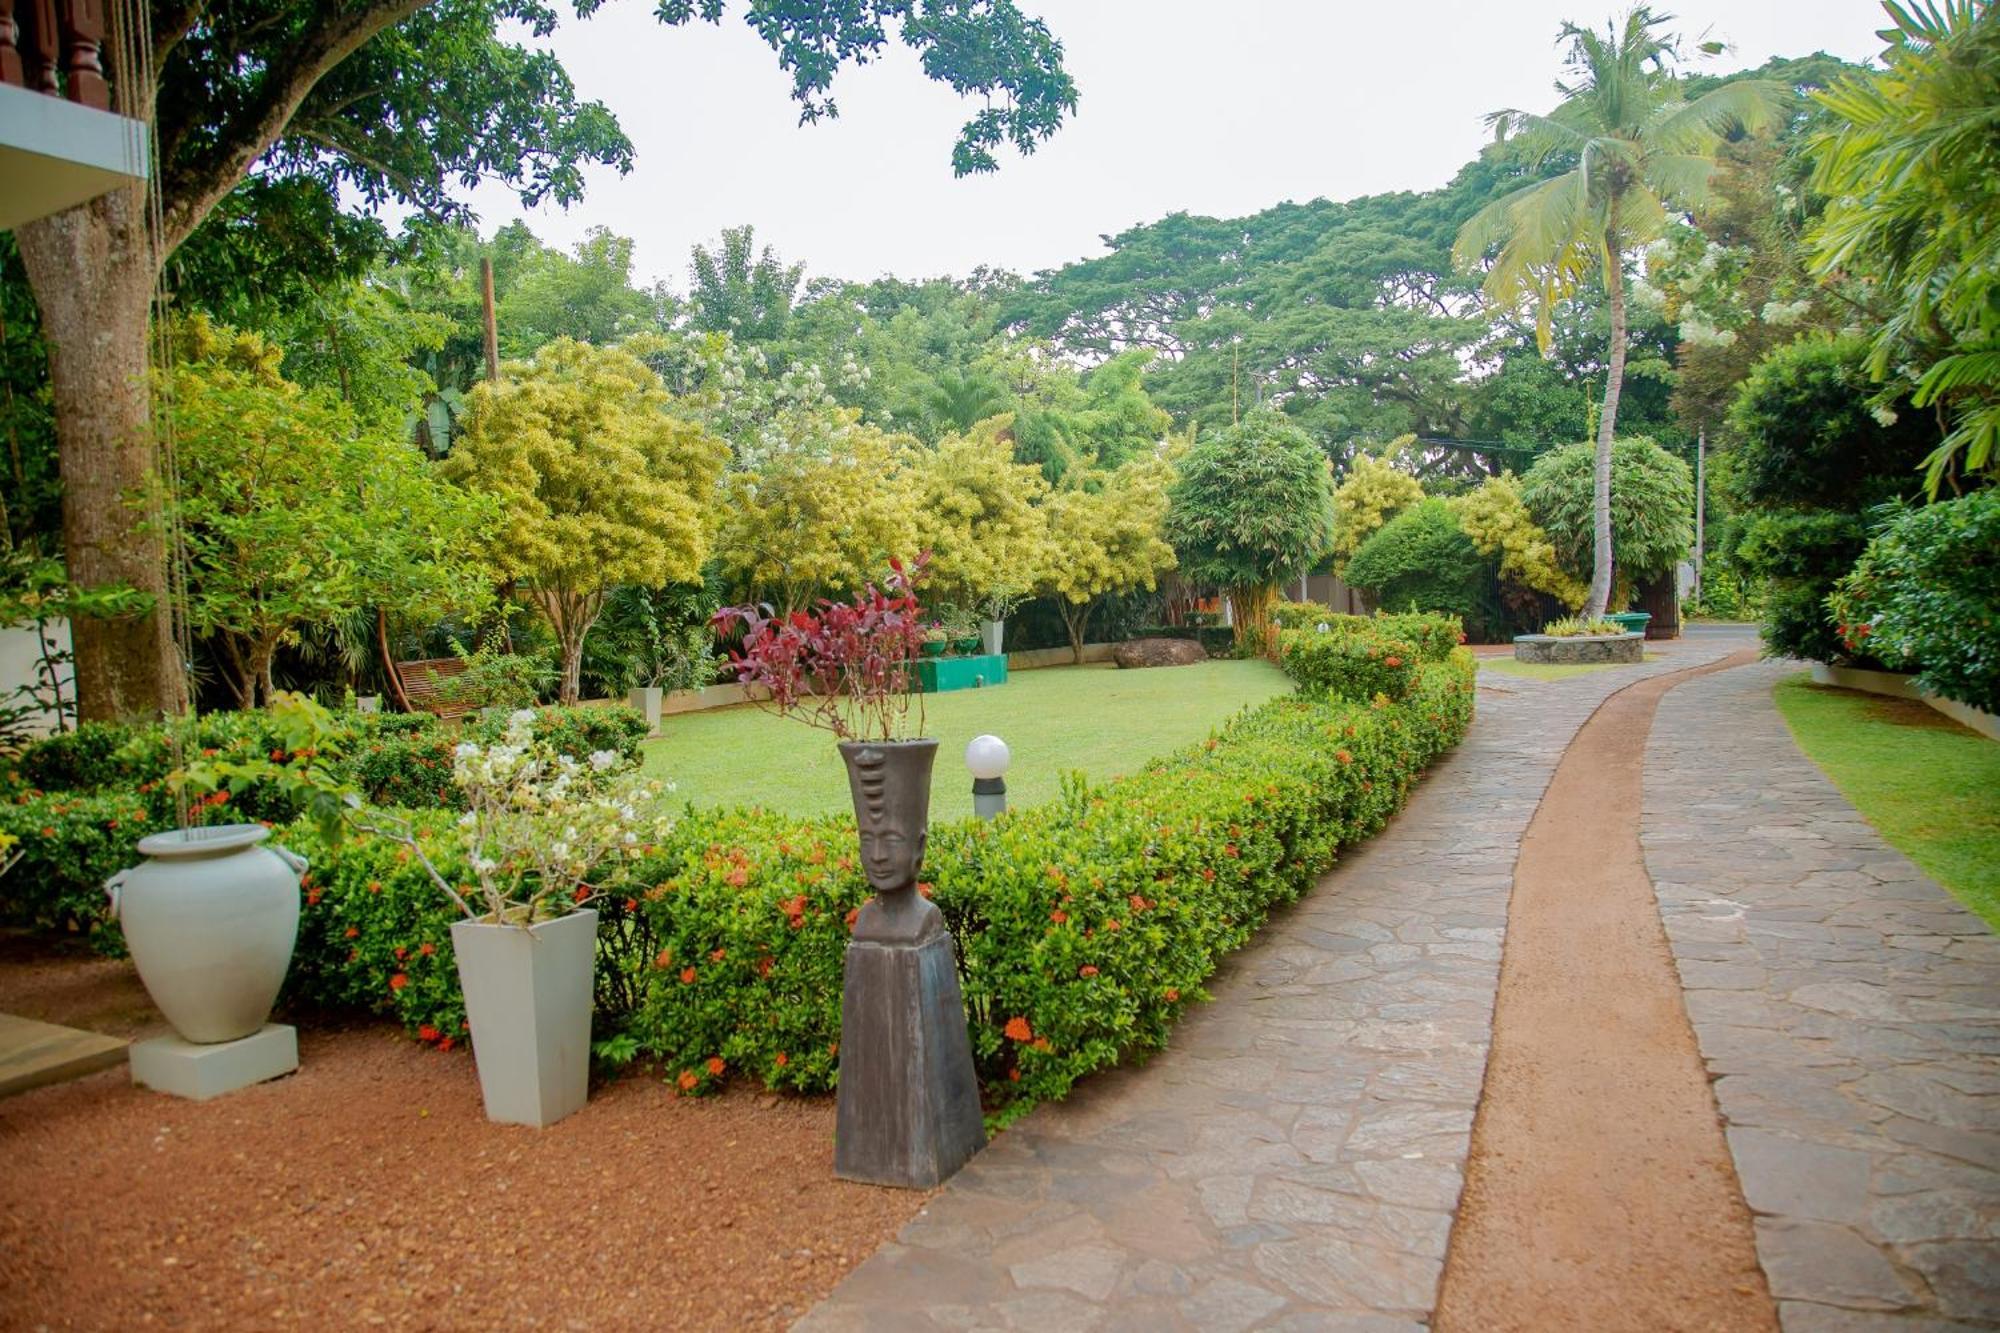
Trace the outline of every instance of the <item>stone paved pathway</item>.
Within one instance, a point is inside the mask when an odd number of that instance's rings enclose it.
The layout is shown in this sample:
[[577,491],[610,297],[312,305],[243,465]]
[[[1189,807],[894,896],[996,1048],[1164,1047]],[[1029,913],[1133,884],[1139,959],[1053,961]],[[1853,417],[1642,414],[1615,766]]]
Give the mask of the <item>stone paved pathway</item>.
[[1924,1333],[2000,1323],[2000,940],[1867,825],[1793,743],[1771,699],[1772,683],[1797,667],[1769,663],[1689,681],[1662,700],[1649,743],[1642,841],[1700,1045],[1711,1075],[1785,1333]]
[[1432,1310],[1484,1069],[1513,862],[1520,837],[1566,744],[1597,703],[1632,680],[1716,659],[1749,641],[1740,635],[1705,634],[1666,648],[1659,663],[1555,683],[1496,676],[1481,685],[1479,719],[1465,743],[1422,784],[1407,810],[1227,963],[1209,988],[1214,996],[1149,1064],[1094,1077],[1064,1102],[1040,1108],[973,1160],[921,1213],[799,1325],[802,1330],[1075,1329],[1239,1329],[1390,1330],[1419,1328]]

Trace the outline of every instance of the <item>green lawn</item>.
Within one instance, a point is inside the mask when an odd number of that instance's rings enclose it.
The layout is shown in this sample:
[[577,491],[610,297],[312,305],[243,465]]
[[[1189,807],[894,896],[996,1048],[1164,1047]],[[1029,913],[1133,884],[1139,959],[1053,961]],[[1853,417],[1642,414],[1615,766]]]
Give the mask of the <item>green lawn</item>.
[[[1110,665],[1052,668],[1015,673],[1001,688],[949,692],[927,697],[925,733],[941,740],[933,791],[932,818],[949,819],[971,814],[970,778],[963,765],[964,744],[975,735],[991,731],[1010,745],[1009,800],[1014,805],[1038,803],[1056,795],[1063,774],[1079,770],[1098,782],[1134,770],[1153,757],[1201,737],[1243,707],[1290,690],[1290,681],[1265,660],[1217,661],[1186,667],[1122,671]],[[646,771],[676,782],[676,797],[702,805],[761,805],[800,814],[849,809],[845,772],[830,734],[745,706],[665,718],[662,739],[646,745]]]
[[[1482,657],[1477,661],[1481,669],[1538,680],[1562,680],[1607,670],[1615,670],[1626,664],[1599,663],[1595,664],[1571,664],[1525,663],[1509,657]],[[1659,654],[1645,653],[1645,660],[1658,661]]]
[[1924,704],[1817,686],[1804,673],[1778,683],[1776,702],[1799,744],[1883,837],[1994,927],[2000,930],[2000,744],[1955,724]]

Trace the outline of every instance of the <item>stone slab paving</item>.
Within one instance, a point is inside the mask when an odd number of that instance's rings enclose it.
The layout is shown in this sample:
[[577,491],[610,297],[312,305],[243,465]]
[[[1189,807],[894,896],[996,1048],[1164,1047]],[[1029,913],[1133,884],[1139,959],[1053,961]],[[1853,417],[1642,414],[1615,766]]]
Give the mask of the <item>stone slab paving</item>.
[[1721,657],[1749,640],[1711,634],[1663,648],[1663,661],[1560,682],[1482,678],[1478,719],[1466,741],[1421,784],[1405,812],[1227,962],[1209,987],[1215,1001],[1194,1011],[1150,1063],[1093,1077],[1063,1102],[1039,1108],[974,1159],[915,1219],[796,1327],[807,1330],[1073,1329],[1132,1330],[1396,1330],[1421,1328],[1433,1307],[1485,1065],[1505,917],[1518,842],[1567,743],[1604,696],[1638,679]]
[[1689,681],[1663,699],[1648,745],[1642,842],[1745,1195],[1756,1218],[1757,1246],[1787,1333],[1851,1333],[2000,1327],[2000,940],[1874,831],[1794,744],[1770,695],[1775,682],[1798,666],[1769,663]]

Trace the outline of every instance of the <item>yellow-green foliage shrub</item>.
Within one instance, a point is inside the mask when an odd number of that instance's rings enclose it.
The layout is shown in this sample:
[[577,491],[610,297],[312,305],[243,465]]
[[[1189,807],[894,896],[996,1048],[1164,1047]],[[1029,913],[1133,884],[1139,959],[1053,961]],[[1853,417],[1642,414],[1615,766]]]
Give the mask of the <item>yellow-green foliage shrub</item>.
[[1522,499],[1519,480],[1510,472],[1487,480],[1479,488],[1453,501],[1461,529],[1483,555],[1499,555],[1501,579],[1548,594],[1572,609],[1580,607],[1588,595],[1588,585],[1560,568],[1552,540],[1532,519]]
[[1339,573],[1365,540],[1397,514],[1425,498],[1419,481],[1380,458],[1364,454],[1355,457],[1348,473],[1334,492],[1335,518],[1332,546],[1333,568]]

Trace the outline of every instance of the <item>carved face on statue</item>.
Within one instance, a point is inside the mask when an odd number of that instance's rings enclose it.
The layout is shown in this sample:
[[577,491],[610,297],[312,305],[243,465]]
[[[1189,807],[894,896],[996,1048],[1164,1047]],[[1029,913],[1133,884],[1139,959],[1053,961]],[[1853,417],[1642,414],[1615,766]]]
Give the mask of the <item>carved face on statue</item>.
[[872,889],[885,896],[911,889],[917,880],[927,842],[927,784],[897,784],[885,782],[888,757],[882,750],[868,747],[855,756],[853,766],[857,795],[857,816],[863,867]]

